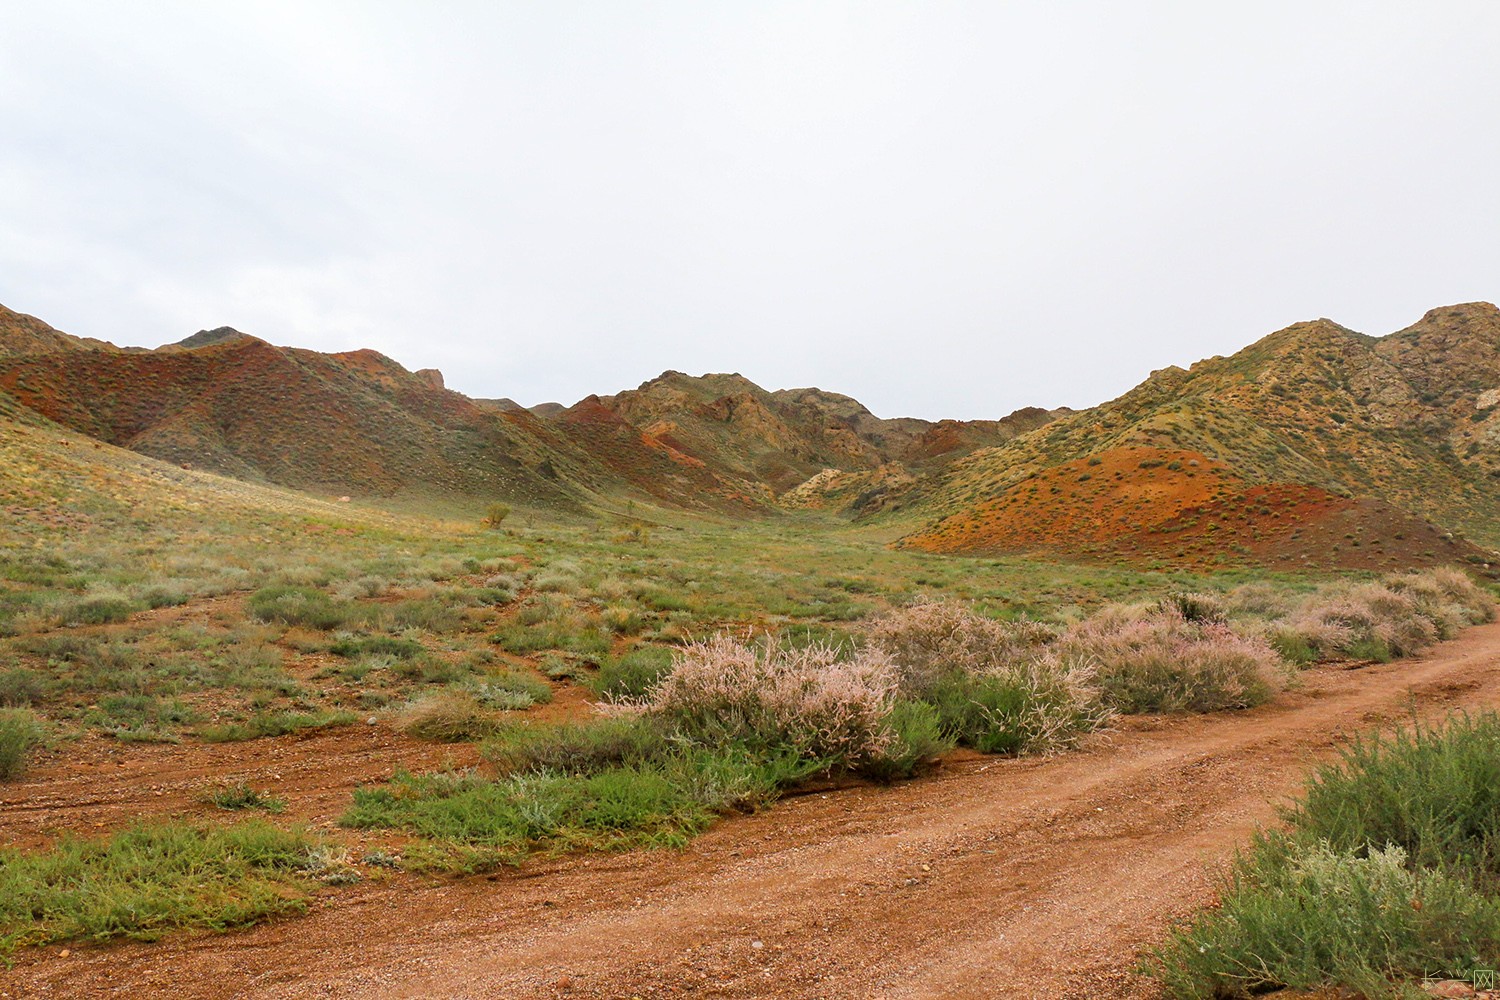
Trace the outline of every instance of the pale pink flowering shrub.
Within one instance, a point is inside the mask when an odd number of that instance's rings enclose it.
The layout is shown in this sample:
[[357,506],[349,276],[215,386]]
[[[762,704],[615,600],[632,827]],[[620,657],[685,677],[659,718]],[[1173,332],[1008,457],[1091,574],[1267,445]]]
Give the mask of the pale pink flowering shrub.
[[1037,650],[1056,638],[1056,631],[1042,623],[1026,620],[1003,622],[984,617],[958,604],[946,602],[922,602],[894,611],[871,625],[868,632],[870,644],[888,654],[896,666],[901,692],[910,695],[921,695],[946,674],[954,672],[976,675],[996,673],[1033,658]]
[[1345,658],[1387,661],[1396,657],[1409,656],[1441,640],[1455,636],[1463,627],[1494,619],[1494,605],[1488,594],[1459,570],[1441,569],[1435,571],[1386,576],[1381,582],[1328,588],[1306,598],[1299,610],[1272,630],[1273,641],[1293,659],[1306,660]]
[[672,718],[688,735],[714,743],[739,740],[797,752],[800,756],[855,766],[883,755],[896,737],[888,724],[897,689],[897,675],[889,657],[878,650],[861,650],[842,660],[839,649],[822,645],[789,651],[765,644],[747,645],[723,635],[679,649],[674,669],[638,703],[643,712]]
[[1074,626],[1054,646],[1058,655],[1095,664],[1094,680],[1106,704],[1126,713],[1190,711],[1201,712],[1248,707],[1263,703],[1286,685],[1286,670],[1280,657],[1264,638],[1242,636],[1221,622],[1190,622],[1174,610],[1162,610],[1143,616],[1106,611]]

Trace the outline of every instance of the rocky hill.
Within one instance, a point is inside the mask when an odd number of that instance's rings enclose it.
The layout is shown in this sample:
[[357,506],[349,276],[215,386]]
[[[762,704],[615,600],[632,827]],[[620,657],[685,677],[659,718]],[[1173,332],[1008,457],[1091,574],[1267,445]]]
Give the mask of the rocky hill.
[[1433,310],[1410,328],[1376,339],[1323,320],[1292,325],[1232,355],[1159,371],[1124,396],[1083,412],[1029,408],[989,421],[882,419],[848,396],[815,388],[767,391],[739,374],[688,375],[672,371],[618,394],[524,408],[507,399],[476,400],[448,390],[437,370],[411,371],[371,350],[330,354],[279,347],[227,327],[207,330],[157,350],[126,349],[65,334],[34,318],[0,308],[0,411],[19,420],[43,419],[168,462],[322,493],[491,499],[582,511],[636,499],[688,509],[747,514],[814,508],[909,526],[901,544],[942,552],[1036,551],[1181,564],[1253,562],[1278,566],[1393,566],[1491,557],[1463,539],[1500,544],[1500,310],[1484,302]]
[[[1316,491],[1315,509],[1299,510],[1298,519],[1320,518],[1318,511],[1359,497],[1370,523],[1339,535],[1345,555],[1362,532],[1394,542],[1412,537],[1411,515],[1459,530],[1491,546],[1500,541],[1500,310],[1486,302],[1433,310],[1414,326],[1382,338],[1361,335],[1327,320],[1297,324],[1270,335],[1233,356],[1160,371],[1119,399],[1062,418],[999,447],[979,450],[938,476],[911,485],[892,506],[929,520],[906,544],[949,551],[1104,544],[1089,519],[1108,512],[1112,548],[1136,550],[1144,544],[1134,534],[1210,500],[1262,519],[1263,498],[1297,488]],[[1132,514],[1130,496],[1172,493],[1196,460],[1200,477],[1222,476],[1215,493],[1196,496],[1188,507],[1152,506]],[[1158,462],[1146,452],[1174,455]]]
[[76,337],[57,330],[36,317],[16,312],[0,304],[0,358],[59,352],[94,351],[119,351],[115,346],[103,341]]

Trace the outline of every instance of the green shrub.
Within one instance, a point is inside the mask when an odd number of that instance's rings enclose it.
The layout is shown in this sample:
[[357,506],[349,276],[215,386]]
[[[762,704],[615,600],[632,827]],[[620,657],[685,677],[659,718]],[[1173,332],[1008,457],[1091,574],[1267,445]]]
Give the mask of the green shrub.
[[1374,999],[1401,995],[1391,981],[1429,976],[1460,978],[1485,961],[1500,944],[1500,901],[1478,894],[1467,880],[1450,872],[1410,867],[1406,853],[1397,846],[1340,852],[1322,843],[1272,836],[1261,838],[1249,854],[1240,858],[1222,892],[1221,905],[1176,931],[1154,955],[1154,970],[1172,996],[1184,1000],[1254,996],[1282,986],[1306,989],[1338,984]]
[[672,665],[672,651],[666,647],[647,645],[631,650],[602,664],[592,683],[593,689],[599,696],[608,700],[633,700],[642,698],[670,672]]
[[1302,801],[1289,815],[1295,827],[1342,850],[1356,850],[1366,843],[1398,845],[1418,865],[1462,869],[1486,885],[1500,891],[1500,715],[1488,712],[1475,717],[1460,716],[1439,729],[1425,726],[1399,730],[1393,736],[1358,739],[1343,751],[1339,760],[1319,768],[1309,782]]
[[360,619],[360,610],[350,602],[336,601],[322,591],[304,586],[281,585],[263,588],[250,595],[247,605],[251,615],[259,620],[324,630],[346,627]]
[[494,502],[487,507],[482,523],[487,527],[493,529],[499,528],[512,511],[510,506],[502,502]]
[[1052,662],[1050,666],[1044,661],[1022,670],[986,675],[949,673],[932,685],[926,698],[936,710],[942,731],[959,743],[984,753],[1014,754],[1049,751],[1071,745],[1082,736],[1102,725],[1111,715],[1092,697],[1079,691],[1075,678]]
[[629,715],[617,717],[605,717],[585,722],[501,726],[484,746],[483,754],[503,774],[546,772],[576,775],[592,774],[615,766],[639,766],[660,760],[669,755],[674,744],[668,726],[659,720],[640,716]]
[[25,668],[14,668],[0,671],[0,707],[24,707],[34,704],[43,698],[46,688],[46,679],[42,673]]
[[141,605],[123,597],[94,597],[77,600],[62,610],[61,615],[66,624],[92,625],[111,624],[126,621],[131,614],[141,609]]
[[919,701],[898,700],[886,720],[894,737],[881,754],[865,762],[859,769],[862,774],[885,781],[912,776],[921,766],[934,760],[954,748],[956,738],[944,724],[939,709],[928,703]]
[[20,776],[24,770],[32,747],[42,738],[43,732],[41,721],[35,713],[25,708],[0,709],[0,780],[11,780]]
[[1251,849],[1237,859],[1221,891],[1220,905],[1178,926],[1151,960],[1150,966],[1175,998],[1187,999],[1254,996],[1283,986],[1306,988],[1341,985],[1373,998],[1396,997],[1402,981],[1428,976],[1461,978],[1500,952],[1500,738],[1500,717],[1491,712],[1475,718],[1461,717],[1440,728],[1422,726],[1358,740],[1310,778],[1301,800],[1286,813],[1287,832],[1258,835]]
[[[684,746],[648,763],[610,765],[582,774],[528,771],[490,780],[472,773],[417,776],[399,772],[386,787],[356,789],[353,806],[340,822],[356,828],[396,828],[459,846],[438,848],[436,865],[471,868],[517,859],[534,847],[620,849],[642,846],[680,846],[727,808],[754,808],[773,798],[779,788],[805,777],[811,766],[788,755],[758,755],[738,746],[714,750]],[[483,847],[479,862],[466,848]]]

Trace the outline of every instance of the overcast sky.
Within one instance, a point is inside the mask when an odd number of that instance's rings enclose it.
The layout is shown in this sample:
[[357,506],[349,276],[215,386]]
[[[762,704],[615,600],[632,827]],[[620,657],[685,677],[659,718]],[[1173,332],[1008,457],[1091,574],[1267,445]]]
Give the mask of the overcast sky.
[[1321,315],[1376,335],[1408,325],[1433,306],[1500,295],[1500,2],[1045,3],[449,2],[72,3],[50,0],[0,7],[0,302],[76,334],[150,347],[225,324],[279,343],[333,351],[372,346],[411,368],[441,367],[450,386],[472,395],[567,401],[633,386],[665,369],[739,372],[769,388],[815,385],[857,396],[880,416],[997,417],[1025,404],[1087,406],[1122,393],[1157,367],[1234,351],[1280,326]]

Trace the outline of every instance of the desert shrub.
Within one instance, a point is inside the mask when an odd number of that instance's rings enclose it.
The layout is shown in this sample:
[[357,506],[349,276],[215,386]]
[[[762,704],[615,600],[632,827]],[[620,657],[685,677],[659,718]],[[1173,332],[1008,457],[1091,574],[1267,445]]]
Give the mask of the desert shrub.
[[620,849],[641,846],[680,846],[726,809],[753,808],[773,798],[779,788],[805,777],[812,765],[788,755],[756,756],[736,747],[718,749],[684,746],[648,762],[607,766],[591,772],[572,774],[532,770],[491,780],[472,773],[416,775],[398,773],[386,787],[356,789],[352,808],[340,821],[347,826],[403,829],[459,847],[439,847],[432,865],[473,870],[516,859],[526,851],[542,845],[565,848]]
[[392,630],[420,629],[435,633],[451,632],[458,629],[463,619],[458,608],[434,597],[400,601],[382,606],[378,613],[383,626]]
[[488,505],[482,523],[487,527],[493,529],[499,528],[510,514],[512,509],[509,505],[502,502],[496,502]]
[[1286,672],[1280,658],[1265,638],[1240,636],[1222,623],[1190,622],[1171,610],[1139,616],[1107,610],[1073,627],[1057,642],[1058,655],[1077,662],[1093,662],[1096,666],[1094,679],[1106,704],[1120,712],[1135,713],[1192,711],[1201,712],[1250,707],[1265,702],[1286,684]]
[[180,726],[198,721],[200,713],[177,698],[163,699],[152,695],[134,694],[117,694],[103,697],[99,700],[97,718],[104,731],[120,740],[143,742],[176,742],[175,729]]
[[1170,995],[1185,1000],[1255,996],[1281,986],[1307,989],[1337,984],[1374,999],[1398,996],[1392,980],[1464,976],[1500,944],[1500,901],[1480,895],[1463,877],[1438,869],[1413,869],[1404,850],[1398,846],[1340,851],[1326,844],[1272,836],[1261,839],[1249,854],[1239,859],[1221,895],[1221,905],[1176,931],[1155,955],[1155,969]]
[[934,760],[955,747],[956,738],[937,707],[927,702],[901,699],[894,704],[887,720],[893,738],[880,755],[867,760],[860,768],[862,774],[885,781],[912,776],[921,766]]
[[132,613],[141,609],[143,606],[123,596],[107,596],[101,595],[81,598],[60,609],[61,618],[66,624],[83,625],[95,625],[119,623],[127,620]]
[[1175,591],[1160,600],[1155,608],[1158,612],[1175,613],[1186,621],[1196,623],[1223,623],[1228,621],[1228,609],[1222,595],[1183,591]]
[[1250,617],[1269,619],[1280,619],[1291,613],[1293,606],[1291,598],[1281,589],[1263,582],[1254,582],[1240,585],[1230,590],[1223,600],[1229,618]]
[[321,591],[310,587],[290,585],[279,585],[263,588],[251,594],[246,603],[250,614],[259,620],[326,630],[345,627],[358,621],[361,616],[359,608],[350,602],[336,601]]
[[412,737],[440,742],[457,742],[480,739],[489,734],[495,726],[493,717],[470,692],[446,690],[420,697],[410,702],[396,716],[396,728]]
[[592,720],[541,725],[507,725],[499,727],[483,748],[483,754],[503,774],[533,771],[566,774],[593,774],[610,767],[645,765],[669,755],[673,746],[668,725],[659,719],[638,715],[623,715]]
[[1099,701],[1098,692],[1090,685],[1091,669],[1055,656],[1042,656],[1025,663],[986,673],[947,673],[929,688],[925,700],[935,708],[942,731],[957,742],[982,752],[1012,754],[1048,751],[1075,744],[1079,737],[1102,726],[1112,714]]
[[1178,926],[1153,959],[1154,971],[1178,998],[1245,997],[1281,987],[1344,986],[1372,997],[1395,997],[1399,981],[1429,975],[1461,977],[1500,950],[1500,793],[1500,717],[1489,711],[1481,716],[1455,718],[1442,727],[1419,726],[1354,741],[1337,760],[1314,771],[1298,803],[1285,812],[1286,832],[1258,835],[1251,849],[1239,857],[1221,889],[1221,904]]
[[632,635],[641,631],[644,626],[644,621],[637,608],[626,605],[612,605],[605,608],[601,614],[601,619],[605,626],[613,633],[623,635]]
[[766,644],[746,645],[723,635],[686,646],[676,654],[674,667],[640,704],[644,711],[671,719],[682,732],[712,747],[735,743],[788,750],[802,758],[823,760],[831,765],[852,766],[881,755],[894,737],[885,722],[893,703],[898,680],[889,656],[867,649],[841,661],[836,650],[818,646],[789,652]]
[[46,689],[46,678],[42,673],[25,668],[13,668],[0,671],[0,707],[26,707],[39,701],[44,697]]
[[896,666],[901,693],[918,697],[950,673],[980,674],[1001,670],[1033,656],[1038,648],[1055,638],[1055,631],[1042,623],[1026,620],[1003,622],[981,616],[960,605],[946,602],[923,602],[900,609],[870,625],[868,636],[871,645],[887,654]]
[[364,575],[354,579],[346,581],[339,586],[336,590],[337,597],[347,601],[378,596],[389,586],[389,581],[383,577],[368,575]]
[[11,780],[19,777],[24,770],[32,748],[42,738],[43,730],[40,718],[31,710],[24,708],[0,709],[0,780]]
[[398,660],[409,660],[423,654],[424,648],[421,644],[413,640],[381,635],[374,636],[348,637],[340,639],[329,647],[330,652],[341,657],[350,658],[374,656],[388,657]]
[[120,936],[151,940],[183,926],[220,930],[250,924],[271,915],[304,909],[308,886],[305,876],[316,844],[301,834],[281,831],[264,822],[253,821],[226,828],[201,830],[174,822],[137,826],[104,840],[65,839],[53,849],[28,853],[0,848],[0,954],[18,947],[74,938],[102,939]]
[[538,704],[545,704],[553,699],[552,687],[532,674],[510,670],[471,680],[464,689],[487,708],[503,710],[522,710]]
[[1345,749],[1337,762],[1320,767],[1310,780],[1301,802],[1290,814],[1294,826],[1343,850],[1356,850],[1364,843],[1395,844],[1405,850],[1414,864],[1462,869],[1500,890],[1500,716],[1489,712],[1477,717],[1458,717],[1440,729],[1423,726],[1399,730],[1393,736],[1359,739]]
[[672,669],[672,651],[666,647],[647,645],[626,652],[603,663],[591,684],[596,693],[607,700],[632,700],[645,698],[650,690]]
[[1490,596],[1459,570],[1442,569],[1428,572],[1391,575],[1376,583],[1335,586],[1310,595],[1293,615],[1272,627],[1273,641],[1280,647],[1299,654],[1296,659],[1304,662],[1305,650],[1311,650],[1315,659],[1349,658],[1385,661],[1414,654],[1440,640],[1455,636],[1461,628],[1493,619],[1494,609]]

